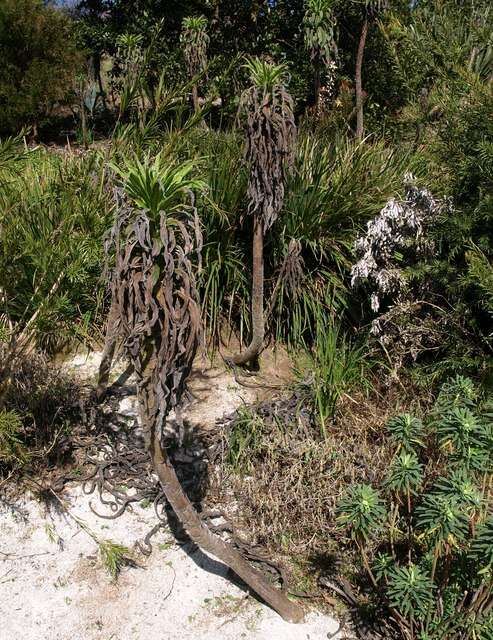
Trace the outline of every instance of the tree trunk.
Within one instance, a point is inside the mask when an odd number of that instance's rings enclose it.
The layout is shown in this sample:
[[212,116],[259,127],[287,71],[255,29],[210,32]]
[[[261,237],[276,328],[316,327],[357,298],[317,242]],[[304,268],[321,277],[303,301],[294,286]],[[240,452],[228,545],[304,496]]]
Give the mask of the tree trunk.
[[368,18],[365,17],[363,24],[359,42],[356,61],[355,76],[356,108],[357,123],[356,130],[356,139],[361,142],[364,132],[363,96],[362,87],[362,67],[368,29]]
[[108,317],[105,343],[99,369],[98,384],[96,390],[96,398],[99,403],[105,398],[112,365],[115,353],[118,333],[117,329],[118,317],[118,309],[112,301]]
[[322,63],[320,51],[318,47],[313,58],[313,71],[314,69],[313,80],[314,102],[315,113],[318,113],[319,104],[320,102],[321,80],[321,75]]
[[[199,100],[197,83],[192,88],[192,100],[195,114],[197,115],[200,114],[201,110]],[[208,128],[206,123],[204,119],[202,118],[199,123],[199,124],[202,128],[206,129]]]
[[264,326],[264,270],[263,247],[264,242],[263,223],[261,217],[255,213],[254,218],[253,247],[252,274],[252,339],[250,344],[247,349],[231,358],[231,363],[238,365],[244,365],[257,359],[263,347],[265,329]]
[[95,78],[98,84],[99,94],[101,98],[104,112],[106,113],[108,112],[108,108],[106,100],[106,94],[103,85],[101,71],[101,55],[99,51],[94,54],[94,68]]
[[314,98],[315,102],[314,103],[315,109],[317,112],[319,105],[320,100],[321,78],[320,65],[317,59],[314,64],[314,77],[313,81],[314,87]]
[[198,97],[198,89],[196,84],[194,84],[192,88],[192,100],[195,113],[198,114],[200,111],[200,107]]
[[152,462],[167,499],[179,520],[193,541],[204,551],[214,556],[225,564],[232,570],[257,594],[277,612],[286,621],[295,623],[302,622],[304,617],[304,611],[300,605],[289,600],[283,592],[271,585],[261,573],[250,565],[233,547],[211,532],[203,522],[184,491],[177,477],[174,469],[161,443],[159,431],[155,424],[149,424],[149,416],[155,415],[154,406],[155,398],[152,386],[151,366],[144,374],[149,383],[145,384],[139,399],[141,408],[141,415],[146,443],[149,449]]
[[88,136],[87,125],[86,110],[84,100],[84,90],[83,81],[81,81],[80,86],[80,94],[81,92],[80,100],[80,108],[81,124],[83,145],[86,150],[88,146]]

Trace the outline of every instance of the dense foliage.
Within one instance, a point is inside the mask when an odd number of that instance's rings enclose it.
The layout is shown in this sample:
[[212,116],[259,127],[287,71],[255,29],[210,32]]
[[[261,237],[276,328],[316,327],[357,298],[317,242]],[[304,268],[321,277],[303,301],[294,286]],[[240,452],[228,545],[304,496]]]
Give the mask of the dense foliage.
[[[335,529],[335,502],[350,479],[357,481],[340,502],[338,521],[361,558],[367,578],[353,574],[363,593],[370,584],[369,607],[378,616],[383,610],[404,638],[491,638],[491,391],[493,382],[493,11],[486,0],[158,0],[81,0],[70,11],[40,0],[4,0],[0,8],[0,312],[0,467],[9,469],[27,463],[33,442],[39,454],[53,433],[37,434],[44,408],[55,402],[28,363],[35,352],[57,353],[79,342],[101,345],[110,299],[102,275],[119,258],[130,272],[145,254],[145,285],[152,291],[173,255],[179,263],[180,251],[166,235],[177,211],[194,212],[187,239],[203,237],[201,259],[188,263],[207,347],[226,356],[238,347],[253,368],[266,343],[286,345],[297,360],[295,394],[274,419],[265,406],[258,415],[246,409],[231,427],[227,460],[237,477],[256,470],[262,491],[242,486],[263,537],[270,516],[275,539],[286,549],[292,543],[321,554],[342,537]],[[119,229],[130,238],[137,262],[128,264],[111,243]],[[390,408],[410,410],[389,421],[386,432],[374,414]],[[133,227],[123,218],[122,191],[132,203]],[[26,380],[39,390],[24,403],[21,391]],[[131,325],[137,316],[122,303],[119,315]],[[71,412],[61,409],[54,428],[62,429]],[[298,522],[293,526],[283,511],[287,500]],[[46,372],[43,356],[32,357],[35,368]],[[306,523],[311,542],[305,545],[300,521]],[[56,393],[66,393],[45,375]],[[163,336],[156,331],[155,351]]]
[[15,132],[23,126],[42,124],[55,105],[67,102],[67,98],[74,85],[74,77],[82,58],[75,44],[75,35],[71,21],[53,7],[47,6],[40,0],[3,0],[0,6],[0,57],[2,61],[0,72],[0,133]]
[[425,423],[415,416],[404,414],[391,419],[386,426],[394,445],[394,454],[387,475],[379,489],[363,484],[351,486],[338,503],[338,522],[350,535],[362,556],[369,579],[375,588],[374,597],[389,608],[396,624],[411,638],[490,638],[493,631],[491,595],[491,573],[493,565],[492,517],[489,508],[491,501],[491,440],[492,436],[491,405],[480,397],[471,379],[458,377],[444,384]]

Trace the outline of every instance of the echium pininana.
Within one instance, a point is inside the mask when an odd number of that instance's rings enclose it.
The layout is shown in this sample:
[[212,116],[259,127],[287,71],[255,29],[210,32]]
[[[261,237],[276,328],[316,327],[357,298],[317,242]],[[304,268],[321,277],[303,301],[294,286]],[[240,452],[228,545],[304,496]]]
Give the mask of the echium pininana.
[[406,277],[402,268],[402,264],[398,264],[397,254],[406,255],[412,254],[412,259],[420,258],[431,246],[431,242],[424,237],[425,229],[448,204],[444,201],[435,199],[429,190],[417,186],[411,173],[404,176],[405,196],[402,200],[390,199],[376,217],[367,223],[367,233],[356,240],[354,248],[358,260],[351,269],[351,286],[355,287],[367,284],[371,289],[371,309],[378,313],[384,296],[390,296],[394,302],[400,302],[406,287]]

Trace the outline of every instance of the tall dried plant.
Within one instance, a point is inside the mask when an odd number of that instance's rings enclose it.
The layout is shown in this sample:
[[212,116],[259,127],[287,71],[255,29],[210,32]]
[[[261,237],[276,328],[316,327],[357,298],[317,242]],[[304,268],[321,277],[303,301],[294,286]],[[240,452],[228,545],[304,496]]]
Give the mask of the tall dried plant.
[[[153,199],[155,206],[151,208],[135,208],[122,192],[117,192],[117,217],[107,244],[107,250],[113,252],[116,260],[111,275],[112,309],[111,339],[118,337],[122,342],[124,354],[135,370],[141,421],[145,443],[168,502],[193,541],[202,549],[223,561],[286,620],[296,622],[303,618],[302,608],[288,600],[285,594],[276,589],[231,546],[212,533],[204,523],[181,486],[163,443],[163,431],[170,411],[175,410],[178,416],[187,390],[187,382],[202,335],[200,307],[195,277],[200,261],[202,237],[191,191],[190,202],[167,212],[163,209],[167,198]],[[135,196],[135,185],[127,182],[127,190]]]
[[247,140],[245,156],[250,170],[247,193],[249,201],[248,210],[253,219],[252,284],[252,339],[250,345],[242,352],[231,359],[234,364],[242,365],[256,360],[263,346],[265,329],[264,314],[264,262],[263,253],[264,235],[274,224],[283,206],[287,173],[292,162],[296,131],[292,98],[286,88],[288,78],[285,66],[273,64],[259,59],[253,59],[247,63],[246,67],[250,74],[251,84],[242,96],[241,107],[246,113],[246,126]]
[[[204,72],[207,66],[207,48],[210,39],[207,33],[207,19],[203,16],[190,16],[183,19],[182,31],[180,39],[183,47],[183,51],[189,77],[192,79]],[[196,81],[192,87],[192,98],[195,111],[199,113],[200,107],[198,97],[198,86]]]

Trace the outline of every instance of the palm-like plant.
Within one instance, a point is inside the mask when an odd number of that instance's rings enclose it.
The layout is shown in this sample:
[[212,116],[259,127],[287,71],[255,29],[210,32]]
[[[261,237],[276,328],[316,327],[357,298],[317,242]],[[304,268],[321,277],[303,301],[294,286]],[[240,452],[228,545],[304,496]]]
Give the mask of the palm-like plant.
[[[207,33],[207,19],[202,16],[192,16],[186,17],[183,21],[181,37],[180,37],[188,73],[191,80],[204,72],[207,66],[207,48],[209,41],[209,37]],[[200,111],[197,82],[194,82],[192,89],[192,97],[194,108],[197,113]]]
[[122,117],[135,103],[142,85],[142,77],[145,64],[145,54],[142,47],[143,41],[143,36],[138,34],[124,33],[118,37],[117,42],[118,50],[118,54],[122,61],[123,71],[123,86],[120,96],[119,117]]
[[[173,223],[169,216],[182,211],[184,202],[189,198],[189,194],[203,189],[204,185],[201,181],[191,176],[193,165],[191,161],[180,163],[176,165],[165,161],[162,152],[153,159],[147,157],[143,162],[136,157],[132,160],[126,159],[121,166],[112,162],[111,167],[120,178],[127,196],[132,201],[133,206],[146,211],[153,230],[159,229],[161,224],[161,217],[165,213],[168,223]],[[102,400],[106,392],[116,347],[118,334],[119,312],[113,300],[108,317],[106,339],[99,370],[98,384],[96,392],[97,399]]]
[[336,55],[335,34],[334,0],[305,0],[304,28],[305,44],[310,53],[311,60],[314,68],[314,84],[315,106],[319,103],[321,83],[321,71],[323,66],[329,67],[331,62],[333,62]]
[[258,59],[252,59],[245,65],[250,74],[251,84],[242,97],[242,105],[247,117],[247,136],[246,157],[249,167],[249,176],[247,194],[249,202],[249,211],[253,219],[252,292],[252,339],[250,345],[241,353],[232,358],[233,364],[245,364],[256,360],[263,346],[265,329],[264,322],[264,258],[263,253],[264,235],[272,226],[280,213],[284,200],[287,173],[292,159],[296,130],[293,111],[293,101],[286,88],[288,77],[285,65],[277,65]]
[[[145,443],[167,499],[190,536],[198,546],[221,560],[232,569],[255,591],[288,621],[297,622],[303,618],[303,610],[277,590],[232,547],[216,536],[206,527],[181,486],[163,443],[163,432],[170,410],[179,412],[188,377],[202,336],[201,316],[196,279],[196,256],[201,252],[202,242],[197,213],[189,189],[188,169],[178,164],[163,171],[166,180],[159,183],[162,190],[159,198],[155,197],[154,181],[150,182],[150,193],[146,196],[140,180],[136,191],[133,178],[141,171],[127,166],[123,193],[117,194],[116,218],[106,250],[114,251],[115,265],[111,274],[112,314],[108,340],[120,339],[127,359],[135,371],[142,429]],[[168,202],[171,211],[142,209],[141,204],[147,202],[159,207]]]

